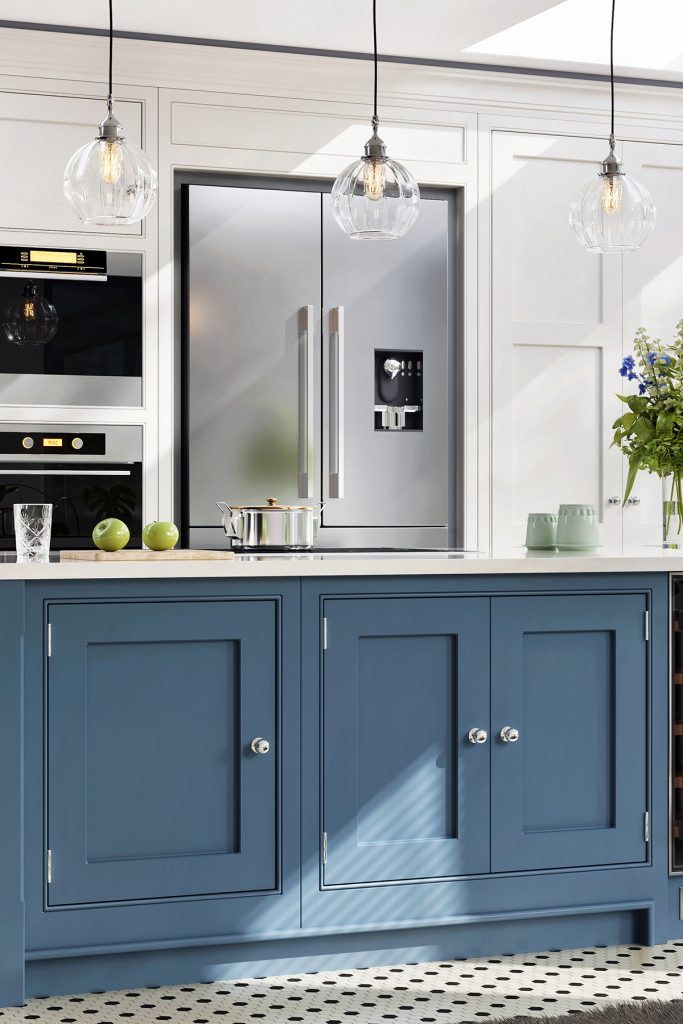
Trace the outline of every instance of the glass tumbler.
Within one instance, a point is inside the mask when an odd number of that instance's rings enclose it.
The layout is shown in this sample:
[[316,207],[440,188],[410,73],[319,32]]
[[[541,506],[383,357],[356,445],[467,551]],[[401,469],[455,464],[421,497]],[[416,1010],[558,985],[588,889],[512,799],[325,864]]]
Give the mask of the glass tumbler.
[[14,504],[14,520],[17,563],[47,563],[49,559],[53,504]]

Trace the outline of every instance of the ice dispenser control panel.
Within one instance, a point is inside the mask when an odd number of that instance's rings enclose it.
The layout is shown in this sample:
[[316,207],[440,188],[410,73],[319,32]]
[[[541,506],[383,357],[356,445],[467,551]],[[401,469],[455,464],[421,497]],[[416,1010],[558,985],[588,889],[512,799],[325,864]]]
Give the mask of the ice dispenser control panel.
[[374,425],[376,430],[423,430],[423,351],[388,350],[375,350],[374,361],[375,394]]

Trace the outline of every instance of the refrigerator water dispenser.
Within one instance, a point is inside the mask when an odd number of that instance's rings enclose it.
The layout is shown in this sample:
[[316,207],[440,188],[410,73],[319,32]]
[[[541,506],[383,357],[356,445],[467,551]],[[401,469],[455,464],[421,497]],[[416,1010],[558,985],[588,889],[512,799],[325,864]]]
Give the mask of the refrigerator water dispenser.
[[375,389],[374,424],[376,430],[423,430],[423,401],[422,392],[424,355],[422,351],[383,350],[375,350],[374,359]]

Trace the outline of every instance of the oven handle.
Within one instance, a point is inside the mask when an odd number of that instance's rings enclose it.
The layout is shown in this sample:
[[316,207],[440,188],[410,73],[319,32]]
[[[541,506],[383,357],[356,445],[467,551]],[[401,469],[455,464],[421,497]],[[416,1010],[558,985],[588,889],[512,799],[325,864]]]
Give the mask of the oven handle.
[[48,469],[44,470],[32,469],[0,469],[0,476],[60,476],[131,476],[131,470],[94,470]]

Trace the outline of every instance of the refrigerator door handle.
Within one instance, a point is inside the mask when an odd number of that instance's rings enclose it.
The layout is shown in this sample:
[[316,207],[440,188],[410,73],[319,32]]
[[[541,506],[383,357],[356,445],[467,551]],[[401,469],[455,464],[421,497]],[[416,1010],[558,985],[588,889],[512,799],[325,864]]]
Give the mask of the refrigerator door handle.
[[300,307],[298,322],[299,372],[298,483],[298,497],[309,498],[313,495],[311,490],[314,424],[314,383],[312,346],[313,324],[313,305]]
[[343,498],[344,494],[344,306],[338,306],[329,310],[329,483],[328,492],[330,498]]

